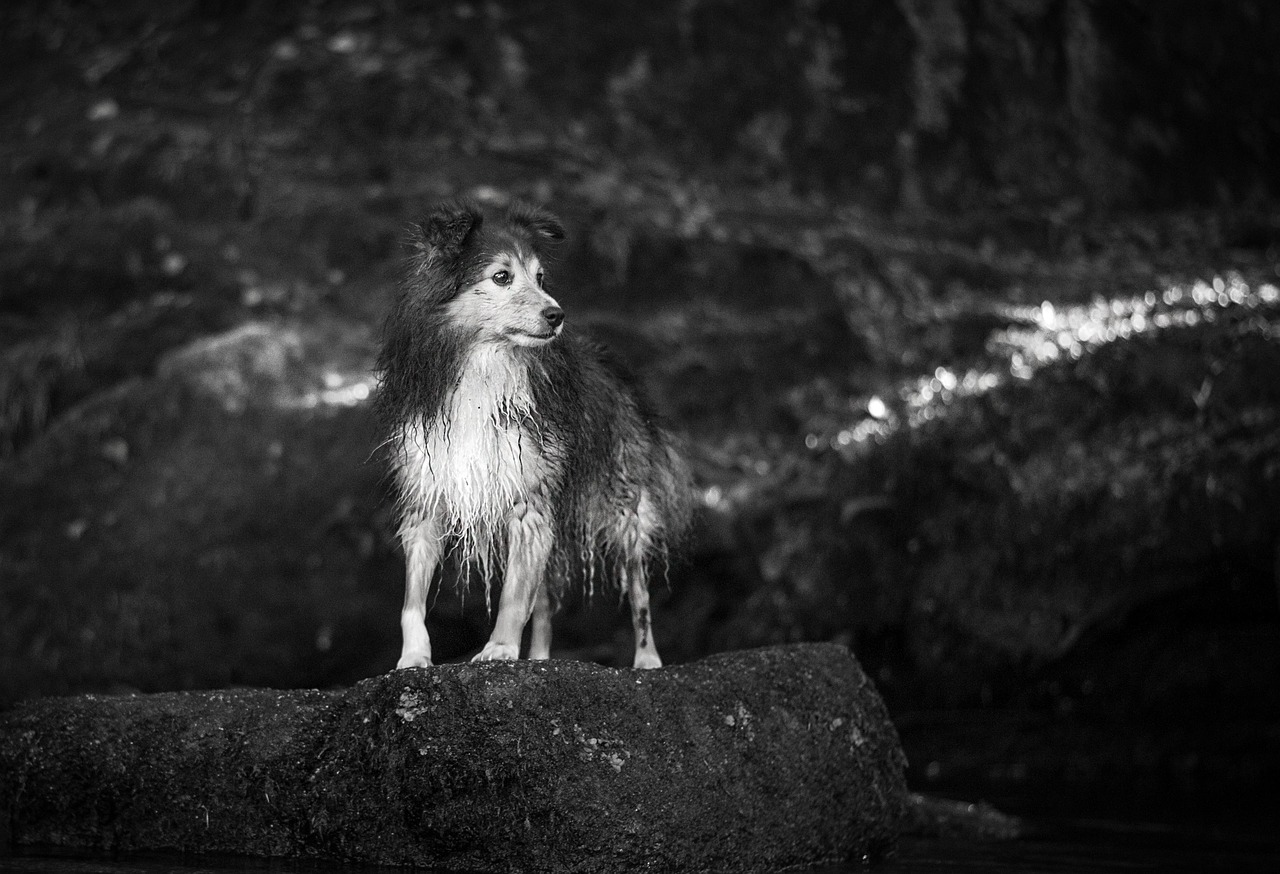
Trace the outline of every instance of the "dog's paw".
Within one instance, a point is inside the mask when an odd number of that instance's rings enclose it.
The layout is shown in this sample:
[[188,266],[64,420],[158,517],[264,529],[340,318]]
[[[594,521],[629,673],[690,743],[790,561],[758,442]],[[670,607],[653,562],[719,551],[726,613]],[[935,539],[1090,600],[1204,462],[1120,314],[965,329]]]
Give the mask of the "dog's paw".
[[662,660],[656,652],[648,651],[636,651],[633,668],[638,669],[653,669],[662,667]]
[[429,654],[421,651],[410,651],[402,654],[396,666],[396,670],[414,667],[431,667],[433,663]]
[[519,653],[518,647],[510,644],[499,644],[491,641],[471,660],[475,662],[517,660]]

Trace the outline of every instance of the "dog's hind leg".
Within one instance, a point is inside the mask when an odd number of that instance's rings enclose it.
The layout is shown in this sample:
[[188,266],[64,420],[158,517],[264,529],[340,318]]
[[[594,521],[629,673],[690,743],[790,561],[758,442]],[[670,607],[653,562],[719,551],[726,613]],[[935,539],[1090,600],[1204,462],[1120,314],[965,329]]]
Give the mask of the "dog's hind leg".
[[507,568],[499,603],[498,615],[489,641],[473,661],[512,660],[518,658],[523,631],[530,618],[539,589],[544,586],[546,569],[553,542],[553,528],[547,515],[539,504],[530,501],[519,504],[513,511],[508,526],[509,538]]
[[656,525],[653,505],[647,494],[642,493],[634,513],[625,516],[621,525],[623,551],[622,582],[629,601],[635,640],[634,668],[647,669],[662,667],[662,662],[653,639],[649,601],[647,559]]
[[441,540],[436,522],[429,517],[404,528],[401,535],[406,557],[406,578],[404,603],[401,614],[402,650],[396,669],[432,665],[430,641],[425,623],[427,599],[431,583],[441,552]]
[[550,658],[550,651],[552,630],[550,615],[550,600],[547,582],[545,575],[538,588],[533,607],[529,655],[529,659],[537,659],[544,660]]
[[625,563],[624,578],[630,607],[635,640],[635,650],[633,667],[639,669],[648,669],[662,667],[662,662],[653,639],[649,602],[648,582],[643,560],[630,556]]

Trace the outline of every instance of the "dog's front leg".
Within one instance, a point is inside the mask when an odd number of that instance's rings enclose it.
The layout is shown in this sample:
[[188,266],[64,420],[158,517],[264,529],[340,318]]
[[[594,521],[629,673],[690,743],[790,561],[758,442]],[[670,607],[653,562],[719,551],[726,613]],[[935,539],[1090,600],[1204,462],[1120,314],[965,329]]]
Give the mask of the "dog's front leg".
[[432,665],[430,641],[425,623],[427,597],[432,579],[441,554],[441,545],[438,525],[432,518],[426,518],[404,529],[401,536],[406,558],[405,598],[401,614],[402,650],[396,669],[419,666],[426,667]]
[[550,616],[551,612],[550,599],[545,573],[536,593],[533,608],[529,655],[529,659],[545,660],[550,658],[550,650],[552,633]]
[[489,641],[473,661],[511,660],[518,658],[523,630],[530,617],[538,590],[542,586],[553,539],[553,531],[547,514],[539,503],[528,501],[515,506],[508,525],[508,547],[507,570],[500,598],[497,620]]

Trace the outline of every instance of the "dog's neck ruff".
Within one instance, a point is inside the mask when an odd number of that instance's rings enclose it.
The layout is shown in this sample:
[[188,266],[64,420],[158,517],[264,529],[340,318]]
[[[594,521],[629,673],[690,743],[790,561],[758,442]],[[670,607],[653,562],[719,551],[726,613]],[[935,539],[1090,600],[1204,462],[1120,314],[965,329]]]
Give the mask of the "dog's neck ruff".
[[432,514],[447,533],[455,537],[461,559],[478,562],[486,572],[491,568],[493,548],[500,540],[514,507],[528,503],[532,495],[542,491],[547,472],[530,384],[526,353],[500,343],[479,343],[465,355],[457,384],[433,418],[418,418],[405,425],[399,471],[404,501],[424,514]]

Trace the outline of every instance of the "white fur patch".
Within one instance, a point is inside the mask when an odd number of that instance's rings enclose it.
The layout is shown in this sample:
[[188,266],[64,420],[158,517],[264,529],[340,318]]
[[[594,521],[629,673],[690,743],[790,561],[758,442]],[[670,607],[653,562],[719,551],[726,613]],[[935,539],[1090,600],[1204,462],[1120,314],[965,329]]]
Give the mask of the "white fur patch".
[[406,426],[399,472],[406,503],[439,521],[445,533],[457,536],[461,559],[477,562],[486,573],[491,569],[495,546],[505,541],[506,526],[513,510],[540,490],[548,472],[540,440],[531,418],[534,407],[525,366],[516,350],[499,343],[480,343],[472,349],[463,365],[461,380],[430,429],[425,429],[421,421]]

